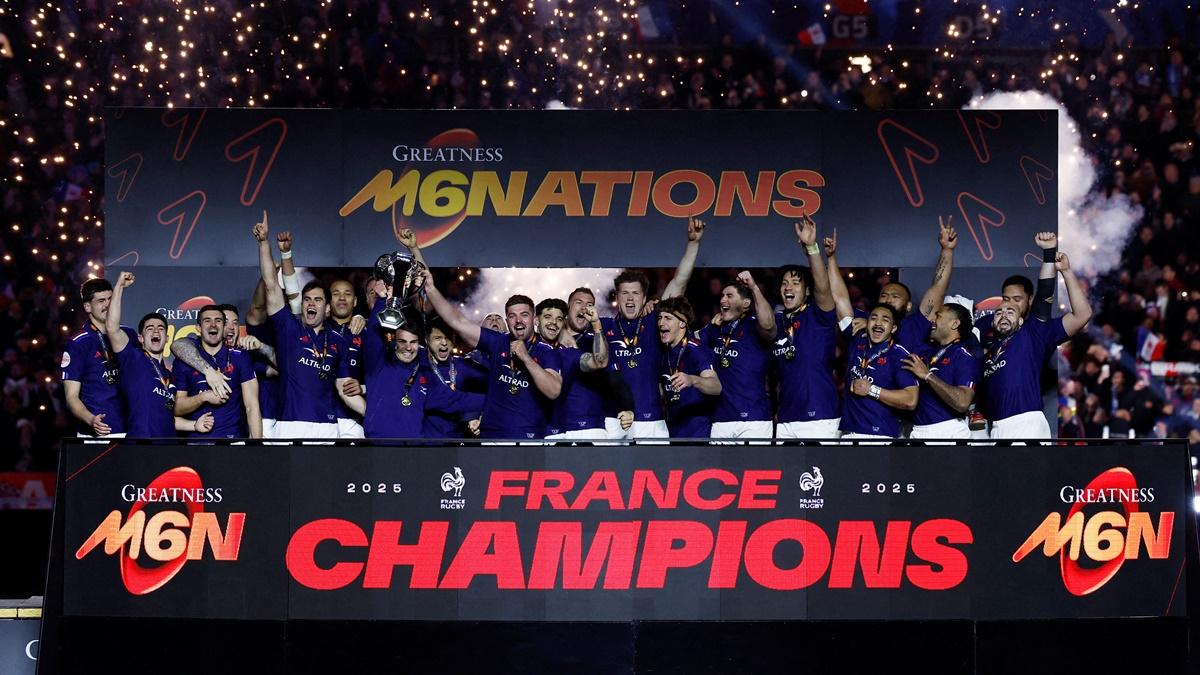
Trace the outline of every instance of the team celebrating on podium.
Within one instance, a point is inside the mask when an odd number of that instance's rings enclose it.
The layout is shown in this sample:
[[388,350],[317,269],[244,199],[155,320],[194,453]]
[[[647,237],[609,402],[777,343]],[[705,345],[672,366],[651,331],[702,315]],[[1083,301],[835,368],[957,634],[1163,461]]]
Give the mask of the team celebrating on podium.
[[[121,271],[114,282],[91,278],[80,289],[87,322],[69,341],[60,365],[68,407],[84,437],[334,439],[338,438],[539,440],[690,439],[965,439],[973,436],[971,417],[988,420],[992,439],[1046,439],[1052,435],[1043,407],[1041,374],[1057,347],[1082,329],[1091,316],[1088,299],[1054,233],[1039,233],[1034,241],[1044,253],[1037,286],[1021,275],[1005,279],[995,313],[973,323],[971,307],[947,298],[958,235],[946,222],[938,232],[940,252],[930,286],[916,306],[907,285],[888,282],[868,312],[854,309],[837,262],[836,229],[819,243],[816,223],[808,216],[793,226],[807,265],[786,265],[780,271],[779,310],[747,270],[722,285],[714,319],[701,327],[684,292],[696,261],[706,224],[689,218],[686,247],[672,279],[657,297],[646,273],[627,269],[614,278],[615,316],[600,317],[593,289],[581,288],[536,302],[523,294],[506,299],[503,315],[489,314],[481,324],[468,319],[436,286],[411,229],[398,234],[413,259],[411,291],[427,300],[428,316],[406,297],[388,303],[401,284],[373,277],[365,289],[367,315],[356,314],[356,288],[345,279],[298,285],[289,232],[274,235],[281,261],[275,262],[267,213],[252,229],[261,271],[242,333],[236,306],[208,304],[196,314],[196,335],[170,341],[173,369],[165,361],[169,322],[160,312],[141,317],[136,331],[122,325],[122,306],[136,276]],[[1070,311],[1058,318],[1049,316],[1057,276],[1065,283]],[[836,367],[840,333],[846,362],[840,395]],[[454,354],[455,337],[474,351]],[[399,318],[386,315],[395,306],[403,307]]]

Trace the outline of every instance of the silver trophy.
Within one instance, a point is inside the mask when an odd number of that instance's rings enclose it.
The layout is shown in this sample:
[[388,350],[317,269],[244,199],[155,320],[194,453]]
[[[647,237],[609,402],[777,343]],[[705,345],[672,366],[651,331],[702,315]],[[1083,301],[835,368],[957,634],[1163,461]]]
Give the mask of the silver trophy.
[[424,268],[420,262],[416,261],[411,253],[406,251],[396,251],[379,256],[375,265],[375,277],[388,283],[392,294],[386,301],[385,308],[379,313],[379,322],[382,327],[389,330],[395,330],[406,325],[405,311],[411,296],[416,292],[415,283],[417,277]]

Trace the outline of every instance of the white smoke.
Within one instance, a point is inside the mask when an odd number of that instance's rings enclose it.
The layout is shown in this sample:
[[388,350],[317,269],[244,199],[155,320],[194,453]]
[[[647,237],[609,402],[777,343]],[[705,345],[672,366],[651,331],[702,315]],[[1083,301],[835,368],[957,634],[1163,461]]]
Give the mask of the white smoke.
[[490,313],[504,314],[504,304],[511,295],[522,294],[529,296],[536,303],[551,297],[567,300],[568,296],[576,287],[589,287],[596,296],[598,313],[602,316],[609,315],[606,299],[612,287],[612,281],[621,270],[602,268],[513,268],[483,268],[478,271],[479,277],[478,287],[466,301],[460,304],[460,308],[468,319],[478,322]]
[[972,109],[1011,110],[1046,109],[1058,111],[1058,154],[1056,176],[1058,187],[1058,217],[1060,249],[1070,256],[1072,268],[1080,275],[1093,278],[1114,268],[1120,263],[1122,251],[1135,224],[1139,222],[1143,214],[1142,206],[1131,202],[1126,195],[1115,193],[1110,198],[1095,188],[1096,174],[1092,158],[1084,151],[1078,126],[1061,103],[1045,93],[1034,91],[997,92],[973,99],[966,107]]

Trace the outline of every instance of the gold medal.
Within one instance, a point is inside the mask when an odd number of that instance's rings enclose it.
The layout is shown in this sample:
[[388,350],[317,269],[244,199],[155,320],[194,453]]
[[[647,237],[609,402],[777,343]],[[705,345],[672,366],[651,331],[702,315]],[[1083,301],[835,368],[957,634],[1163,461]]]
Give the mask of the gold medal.
[[631,369],[636,368],[637,364],[637,363],[635,359],[631,359],[627,361],[627,366]]
[[730,366],[730,362],[728,358],[726,357],[722,357],[720,361],[720,365],[724,368],[729,368]]
[[510,395],[514,395],[518,393],[519,389],[518,385],[513,384],[515,385],[510,386],[509,391]]
[[400,401],[403,406],[411,406],[412,401],[408,395],[404,395]]
[[794,359],[795,355],[795,347],[789,347],[785,353],[785,359],[789,361]]

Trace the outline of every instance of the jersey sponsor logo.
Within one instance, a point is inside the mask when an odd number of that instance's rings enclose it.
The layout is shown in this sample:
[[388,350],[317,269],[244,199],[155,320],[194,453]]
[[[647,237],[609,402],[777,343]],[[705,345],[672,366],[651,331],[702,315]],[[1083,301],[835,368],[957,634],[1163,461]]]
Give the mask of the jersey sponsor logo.
[[70,365],[71,361],[70,354],[67,352],[65,350],[62,356],[60,367],[65,370]]

